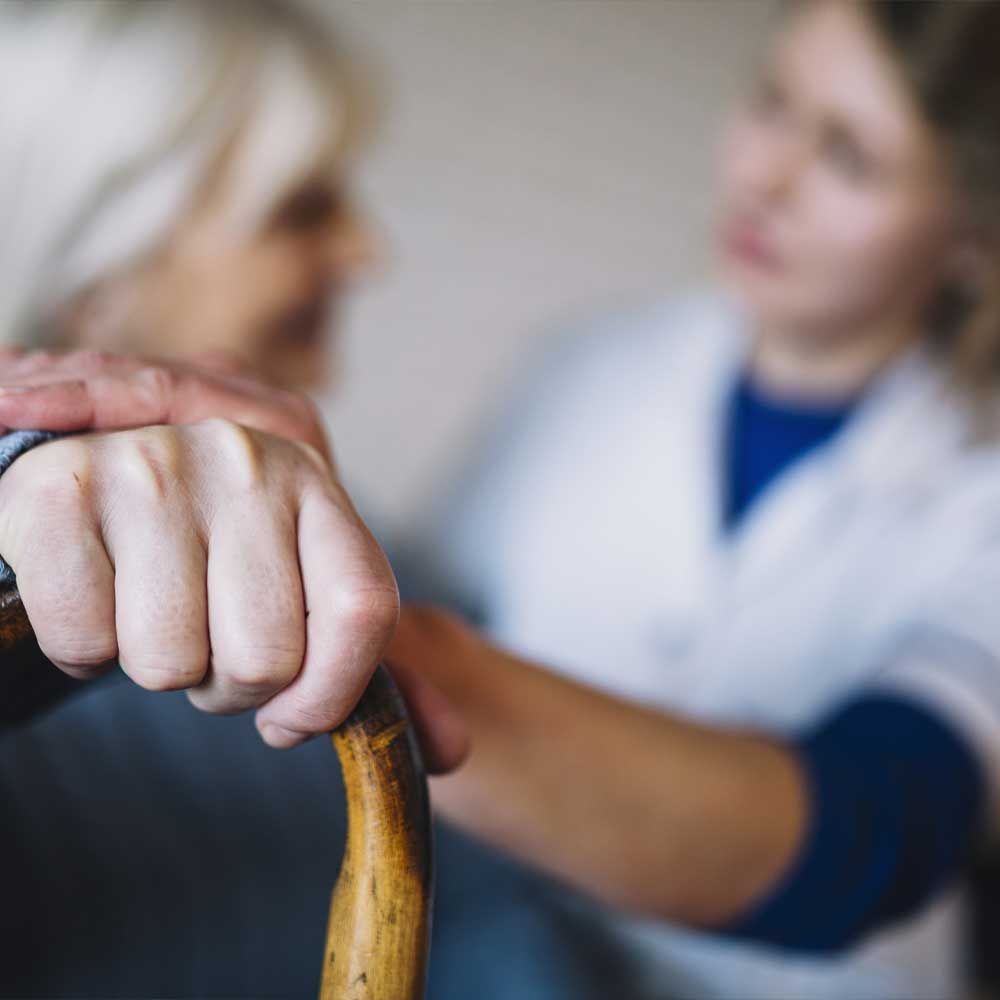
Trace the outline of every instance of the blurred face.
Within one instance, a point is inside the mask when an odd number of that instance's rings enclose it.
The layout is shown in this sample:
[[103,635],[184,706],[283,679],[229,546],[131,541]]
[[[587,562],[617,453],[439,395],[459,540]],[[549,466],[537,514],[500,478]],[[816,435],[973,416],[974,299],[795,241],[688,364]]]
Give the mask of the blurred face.
[[728,126],[720,162],[719,234],[723,275],[762,325],[799,338],[843,337],[854,331],[915,318],[942,279],[955,238],[955,206],[937,144],[913,106],[902,77],[861,8],[848,0],[815,0],[792,14],[775,40],[749,95]]
[[328,166],[322,164],[279,199],[262,223],[251,231],[238,224],[234,203],[239,194],[223,169],[155,257],[135,273],[112,281],[96,291],[77,317],[74,339],[85,346],[167,356],[190,356],[204,353],[232,355],[275,383],[293,388],[320,385],[329,368],[326,355],[334,315],[348,285],[368,267],[373,249],[368,232],[346,202],[342,183]]

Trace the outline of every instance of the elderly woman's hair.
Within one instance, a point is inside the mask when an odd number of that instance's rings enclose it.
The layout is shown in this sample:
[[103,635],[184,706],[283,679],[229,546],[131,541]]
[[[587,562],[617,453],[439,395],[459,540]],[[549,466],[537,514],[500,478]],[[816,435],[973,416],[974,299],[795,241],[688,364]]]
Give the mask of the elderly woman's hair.
[[0,343],[46,344],[58,339],[60,311],[83,290],[156,252],[225,158],[237,194],[238,224],[251,229],[260,224],[284,192],[318,163],[331,161],[348,132],[349,88],[343,60],[323,25],[289,2],[278,0],[8,0],[0,5],[0,331]]

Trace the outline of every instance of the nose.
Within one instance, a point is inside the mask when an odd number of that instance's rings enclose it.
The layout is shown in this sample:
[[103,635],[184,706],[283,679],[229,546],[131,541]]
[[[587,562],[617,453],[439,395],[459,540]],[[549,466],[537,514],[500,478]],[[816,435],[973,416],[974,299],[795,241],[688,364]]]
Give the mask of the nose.
[[339,283],[349,283],[360,279],[374,270],[384,261],[386,254],[384,243],[367,214],[355,204],[350,204],[343,209],[329,227],[325,247],[327,266],[331,278]]
[[779,134],[771,134],[761,140],[748,172],[748,182],[753,194],[765,202],[775,202],[788,198],[797,188],[807,164],[808,151],[805,139],[790,128]]

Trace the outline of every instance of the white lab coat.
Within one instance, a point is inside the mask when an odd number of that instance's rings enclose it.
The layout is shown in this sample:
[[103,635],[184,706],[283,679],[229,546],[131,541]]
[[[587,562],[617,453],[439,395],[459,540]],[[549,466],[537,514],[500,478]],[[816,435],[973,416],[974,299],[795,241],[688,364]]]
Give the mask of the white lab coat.
[[[975,443],[966,411],[927,349],[914,349],[880,379],[839,436],[786,472],[756,503],[731,539],[720,531],[725,401],[749,341],[747,321],[737,304],[719,292],[699,291],[655,307],[603,320],[563,342],[522,391],[432,535],[455,587],[486,605],[495,637],[527,657],[637,701],[715,722],[789,733],[821,716],[850,694],[882,685],[901,687],[938,707],[974,745],[994,775],[1000,752],[1000,447],[995,439]],[[761,998],[943,998],[959,993],[961,893],[953,890],[906,923],[884,930],[858,948],[827,958],[790,954],[631,919],[608,919],[633,946],[648,975],[649,996]]]

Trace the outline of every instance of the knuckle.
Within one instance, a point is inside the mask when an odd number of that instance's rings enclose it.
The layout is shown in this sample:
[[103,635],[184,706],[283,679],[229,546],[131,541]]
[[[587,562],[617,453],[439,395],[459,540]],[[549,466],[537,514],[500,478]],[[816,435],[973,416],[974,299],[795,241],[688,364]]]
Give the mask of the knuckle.
[[398,591],[394,584],[378,581],[372,583],[340,587],[332,596],[332,614],[340,626],[353,631],[388,633],[397,625],[400,613],[400,603]]
[[150,499],[161,500],[171,493],[182,471],[184,448],[179,434],[176,429],[164,426],[151,426],[124,433],[117,443],[119,450],[114,471],[116,480],[120,479],[131,491]]
[[224,706],[220,705],[217,699],[208,693],[203,686],[194,686],[185,690],[185,695],[187,699],[192,706],[200,711],[210,714],[227,714]]
[[314,472],[319,473],[324,479],[330,476],[330,465],[327,459],[316,445],[307,441],[297,440],[293,442],[312,470]]
[[202,681],[207,671],[207,657],[191,655],[186,656],[180,655],[176,652],[161,652],[149,649],[141,652],[122,656],[120,661],[123,669],[141,688],[156,692],[164,692],[194,687]]
[[118,651],[114,633],[94,634],[82,634],[75,631],[57,632],[53,635],[39,636],[39,647],[47,658],[56,663],[83,672],[92,671],[115,659]]
[[303,649],[275,644],[258,644],[225,656],[224,660],[217,656],[212,660],[217,673],[225,676],[228,683],[244,691],[265,693],[286,686],[298,673],[302,663]]
[[186,689],[185,695],[190,704],[199,711],[214,715],[231,715],[236,714],[252,706],[253,702],[242,699],[234,700],[231,694],[228,695],[203,684]]
[[264,453],[261,439],[256,432],[230,419],[215,417],[199,422],[196,426],[200,433],[207,435],[213,447],[221,456],[227,470],[235,483],[245,488],[251,488],[261,485],[264,473]]
[[150,364],[139,369],[135,374],[135,378],[144,389],[156,399],[162,401],[169,401],[176,393],[179,383],[179,376],[177,372],[167,365],[159,364]]

